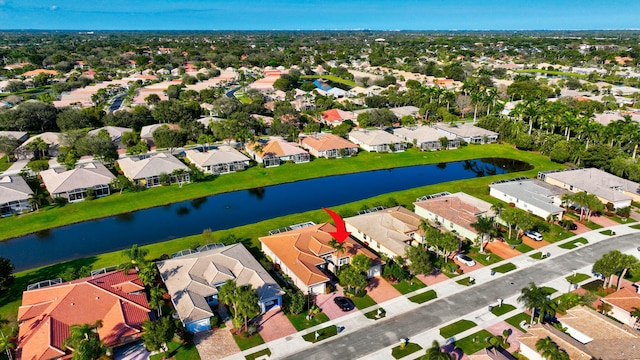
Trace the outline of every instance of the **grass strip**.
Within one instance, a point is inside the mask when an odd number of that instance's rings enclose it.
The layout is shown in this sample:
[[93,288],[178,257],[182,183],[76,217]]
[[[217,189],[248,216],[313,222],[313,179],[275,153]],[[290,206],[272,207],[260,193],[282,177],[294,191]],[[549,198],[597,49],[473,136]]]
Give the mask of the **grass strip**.
[[270,349],[268,348],[267,348],[260,351],[245,356],[245,359],[250,360],[254,360],[257,358],[265,356],[270,357],[271,353]]
[[259,333],[255,333],[255,334],[249,337],[245,337],[241,335],[234,334],[233,337],[236,343],[242,352],[243,351],[252,348],[259,345],[264,344],[264,340],[262,338]]
[[517,268],[514,264],[509,262],[491,269],[494,271],[500,273],[507,273],[507,272],[515,270]]
[[[337,335],[337,327],[334,325],[327,327],[310,333],[303,336],[302,337],[304,340],[313,343],[315,343],[336,335]],[[317,338],[316,334],[318,334]]]
[[584,238],[580,238],[573,240],[563,244],[559,245],[560,248],[567,249],[572,249],[578,247],[576,246],[580,246],[576,244],[587,244],[588,242],[589,241]]
[[393,348],[392,349],[392,355],[395,359],[399,359],[405,357],[422,349],[420,345],[413,343],[408,342],[406,345],[402,346],[399,345]]
[[485,330],[481,330],[455,342],[456,347],[462,350],[465,354],[470,355],[490,346],[490,345],[486,340],[494,335]]
[[329,319],[327,315],[323,313],[319,313],[310,320],[307,320],[307,312],[296,315],[288,314],[286,315],[289,320],[297,331],[301,331],[306,329],[320,324],[329,321]]
[[402,294],[407,294],[427,286],[423,282],[416,278],[412,278],[414,279],[408,281],[404,280],[398,283],[394,284],[391,285]]
[[440,330],[440,334],[443,338],[447,339],[452,337],[455,335],[470,329],[478,325],[474,322],[469,320],[463,319],[458,321],[441,328]]
[[496,316],[501,316],[512,311],[516,309],[516,307],[510,304],[503,303],[502,306],[496,306],[492,308],[491,312]]
[[410,296],[409,300],[415,303],[421,304],[423,303],[437,298],[437,294],[436,294],[435,290],[429,290],[425,292],[411,297]]

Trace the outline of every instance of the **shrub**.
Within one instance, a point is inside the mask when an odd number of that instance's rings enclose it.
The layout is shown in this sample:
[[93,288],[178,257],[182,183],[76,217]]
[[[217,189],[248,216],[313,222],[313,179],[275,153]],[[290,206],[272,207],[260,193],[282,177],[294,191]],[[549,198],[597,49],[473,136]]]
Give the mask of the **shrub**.
[[212,329],[215,328],[217,328],[219,324],[219,318],[215,315],[210,318],[210,325]]

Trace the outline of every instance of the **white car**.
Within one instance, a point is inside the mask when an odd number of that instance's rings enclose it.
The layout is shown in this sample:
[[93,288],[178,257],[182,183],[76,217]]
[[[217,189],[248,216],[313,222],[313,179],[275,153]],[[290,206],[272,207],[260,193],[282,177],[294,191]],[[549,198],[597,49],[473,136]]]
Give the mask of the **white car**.
[[535,231],[526,231],[525,230],[524,235],[530,238],[535,241],[542,241],[543,239],[543,235]]
[[470,267],[476,265],[476,264],[475,260],[464,254],[457,254],[454,258],[463,264]]

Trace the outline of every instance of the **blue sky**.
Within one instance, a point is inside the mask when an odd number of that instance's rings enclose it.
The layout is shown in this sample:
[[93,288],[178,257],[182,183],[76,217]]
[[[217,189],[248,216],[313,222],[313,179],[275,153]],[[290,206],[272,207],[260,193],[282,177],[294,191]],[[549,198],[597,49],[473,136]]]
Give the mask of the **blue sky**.
[[282,0],[276,1],[254,0],[5,0],[0,0],[0,29],[122,30],[338,30],[361,29],[384,30],[477,30],[636,29],[640,28],[640,1],[636,0],[554,0],[394,0]]

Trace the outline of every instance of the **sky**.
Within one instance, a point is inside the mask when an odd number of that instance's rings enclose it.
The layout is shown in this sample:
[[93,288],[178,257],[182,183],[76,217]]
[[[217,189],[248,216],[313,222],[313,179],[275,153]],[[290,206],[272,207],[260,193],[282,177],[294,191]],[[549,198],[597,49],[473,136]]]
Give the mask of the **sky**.
[[640,0],[634,0],[451,0],[225,0],[0,0],[0,30],[352,30],[359,29],[382,30],[587,30],[640,29]]

